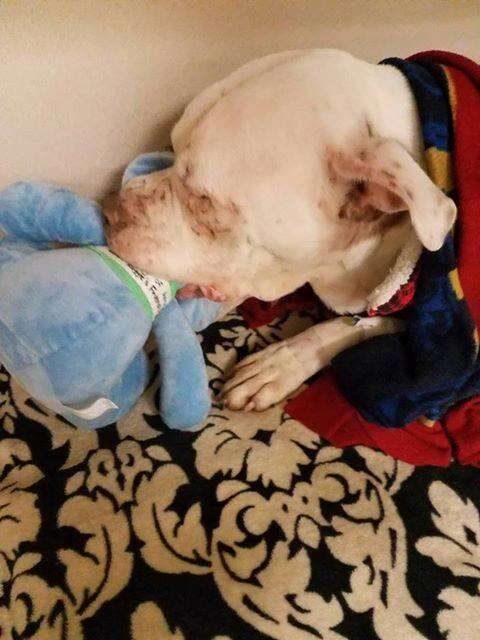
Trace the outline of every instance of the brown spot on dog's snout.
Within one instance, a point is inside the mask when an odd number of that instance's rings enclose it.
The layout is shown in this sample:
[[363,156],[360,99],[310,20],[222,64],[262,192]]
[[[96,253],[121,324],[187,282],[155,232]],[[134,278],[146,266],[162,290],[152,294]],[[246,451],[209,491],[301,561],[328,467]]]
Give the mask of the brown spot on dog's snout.
[[193,169],[191,164],[189,162],[185,167],[183,178],[185,180],[191,177],[193,173]]
[[156,200],[162,200],[165,196],[164,190],[159,190],[149,194],[143,194],[137,189],[128,187],[118,193],[109,194],[103,201],[102,206],[104,216],[109,224],[113,226],[122,223],[137,224],[142,225],[146,224],[147,218],[147,209],[148,205]]
[[391,181],[394,181],[395,179],[395,175],[392,173],[386,170],[382,170],[380,173]]

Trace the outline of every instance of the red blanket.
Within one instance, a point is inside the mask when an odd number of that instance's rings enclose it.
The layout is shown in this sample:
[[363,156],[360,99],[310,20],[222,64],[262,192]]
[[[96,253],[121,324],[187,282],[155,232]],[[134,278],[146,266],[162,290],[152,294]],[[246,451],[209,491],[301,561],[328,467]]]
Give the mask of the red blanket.
[[[308,388],[287,404],[285,411],[336,446],[363,445],[377,448],[398,459],[417,465],[448,466],[455,458],[459,463],[480,466],[480,398],[475,398],[451,409],[442,420],[429,425],[417,420],[401,429],[390,429],[367,422],[339,391],[332,370],[327,370]],[[425,60],[446,66],[457,97],[455,109],[455,139],[454,160],[457,188],[457,204],[459,212],[457,231],[459,243],[458,268],[464,293],[472,316],[480,329],[480,66],[462,56],[442,51],[429,51],[412,56],[410,60]],[[308,286],[274,303],[266,303],[249,299],[242,307],[243,315],[250,326],[257,327],[267,323],[289,311],[310,308],[319,304]]]

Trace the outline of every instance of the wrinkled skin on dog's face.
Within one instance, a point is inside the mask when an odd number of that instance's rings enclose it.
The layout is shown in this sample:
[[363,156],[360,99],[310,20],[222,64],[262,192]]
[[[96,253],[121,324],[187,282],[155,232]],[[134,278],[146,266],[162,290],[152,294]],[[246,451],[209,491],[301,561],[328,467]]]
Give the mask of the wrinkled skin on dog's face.
[[[386,121],[381,111],[382,90],[391,102],[391,87],[385,86],[392,70],[365,63],[339,51],[321,50],[282,53],[252,62],[204,92],[190,104],[171,135],[176,155],[174,167],[129,181],[118,195],[105,202],[106,232],[110,249],[134,266],[153,275],[209,289],[211,297],[238,299],[252,295],[267,300],[278,298],[322,274],[325,280],[332,265],[346,264],[349,254],[389,232],[391,225],[413,226],[421,241],[430,249],[439,248],[456,215],[453,203],[434,186],[405,149],[414,150],[418,133],[414,126],[393,128],[403,117],[416,121],[410,104]],[[365,288],[376,285],[375,278],[365,283]],[[388,261],[395,254],[396,248],[386,254]]]
[[[241,228],[240,215],[233,202],[222,203],[214,196],[198,192],[190,186],[184,176],[179,176],[176,167],[131,180],[120,193],[107,199],[104,205],[104,213],[107,220],[106,233],[110,247],[114,252],[137,268],[161,277],[186,283],[196,283],[184,288],[183,297],[203,295],[212,299],[222,300],[229,281],[234,278],[235,259],[248,263],[246,233]],[[246,277],[239,273],[238,280]],[[230,293],[236,294],[232,287]],[[242,238],[245,242],[241,247]]]

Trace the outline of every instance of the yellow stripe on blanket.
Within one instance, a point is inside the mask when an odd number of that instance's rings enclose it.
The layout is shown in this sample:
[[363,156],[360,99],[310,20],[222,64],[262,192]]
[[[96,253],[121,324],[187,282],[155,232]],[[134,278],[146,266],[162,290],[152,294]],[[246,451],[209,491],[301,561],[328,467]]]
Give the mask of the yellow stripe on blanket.
[[441,66],[447,80],[449,99],[450,107],[452,115],[454,127],[454,129],[456,124],[457,106],[457,97],[454,80],[453,82],[448,66],[442,65]]
[[[453,81],[448,67],[441,65],[447,80],[450,106],[453,122],[453,128],[456,129],[457,107],[457,95],[454,81]],[[456,295],[457,299],[462,300],[464,296],[459,277],[458,270],[456,269],[449,272],[449,278]],[[480,348],[480,342],[478,330],[474,326],[473,333],[473,338],[475,345],[477,358]],[[448,175],[452,176],[451,158],[446,164],[451,166],[447,169]],[[447,155],[448,155],[448,152],[442,152]]]
[[464,296],[463,290],[460,281],[458,272],[457,268],[449,272],[449,279],[456,296],[458,300],[463,300]]
[[450,153],[446,151],[438,149],[434,147],[430,147],[425,152],[427,168],[427,171],[434,184],[446,193],[452,191],[454,185],[453,181],[452,160]]
[[429,428],[433,427],[436,423],[436,421],[428,418],[425,416],[421,416],[419,419],[420,422],[425,426],[429,427]]
[[[458,270],[454,268],[449,274],[449,279],[457,299],[461,300],[465,297],[461,285]],[[479,335],[476,326],[473,331],[473,338],[476,348],[476,355],[478,355],[479,349]]]

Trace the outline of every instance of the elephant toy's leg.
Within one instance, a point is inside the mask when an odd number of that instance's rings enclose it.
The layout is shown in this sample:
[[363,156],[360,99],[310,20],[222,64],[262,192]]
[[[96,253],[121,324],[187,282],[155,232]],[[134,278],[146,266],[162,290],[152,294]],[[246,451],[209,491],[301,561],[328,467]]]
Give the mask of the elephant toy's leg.
[[183,430],[192,429],[203,422],[211,406],[211,397],[202,349],[195,334],[177,301],[173,299],[161,312],[154,322],[153,328],[159,350],[159,389],[158,394],[159,412],[163,420],[169,427]]

